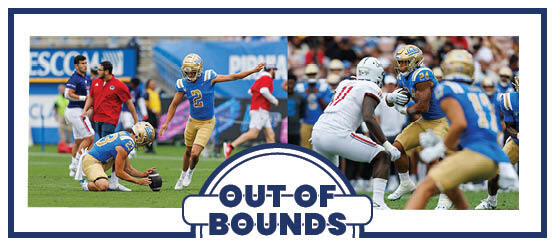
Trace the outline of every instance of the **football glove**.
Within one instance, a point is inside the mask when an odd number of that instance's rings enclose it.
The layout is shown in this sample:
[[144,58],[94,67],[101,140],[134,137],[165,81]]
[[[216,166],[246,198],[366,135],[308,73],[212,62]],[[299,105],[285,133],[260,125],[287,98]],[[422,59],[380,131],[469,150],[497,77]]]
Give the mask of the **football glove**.
[[423,149],[420,153],[420,157],[423,162],[428,163],[440,157],[445,152],[446,148],[443,142],[439,141],[436,145],[429,147]]
[[515,170],[511,164],[507,162],[503,162],[498,164],[499,172],[499,177],[498,184],[501,188],[505,189],[510,187],[518,178],[518,176]]
[[397,89],[391,93],[388,93],[386,96],[386,101],[391,104],[404,105],[405,105],[408,103],[409,99],[407,95],[400,92],[404,89],[403,88],[399,88]]
[[400,158],[401,154],[399,150],[392,145],[392,144],[387,141],[383,143],[383,146],[387,152],[389,152],[391,156],[391,161],[394,161]]

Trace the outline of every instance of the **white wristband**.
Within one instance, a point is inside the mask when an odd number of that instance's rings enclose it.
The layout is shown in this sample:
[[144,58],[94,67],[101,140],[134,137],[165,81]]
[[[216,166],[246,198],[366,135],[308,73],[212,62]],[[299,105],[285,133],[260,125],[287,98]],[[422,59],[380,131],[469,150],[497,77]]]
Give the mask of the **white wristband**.
[[79,95],[79,101],[86,101],[86,96],[81,95],[80,97]]
[[390,143],[387,141],[386,141],[381,145],[387,150],[388,150],[392,148],[394,148],[394,146]]

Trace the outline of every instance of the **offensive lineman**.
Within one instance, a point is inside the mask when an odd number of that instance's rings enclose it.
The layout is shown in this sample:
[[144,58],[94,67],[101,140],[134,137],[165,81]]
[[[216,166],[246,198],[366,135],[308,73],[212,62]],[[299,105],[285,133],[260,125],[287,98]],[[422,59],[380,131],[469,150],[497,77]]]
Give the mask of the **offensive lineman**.
[[179,104],[185,95],[190,102],[190,113],[184,134],[186,149],[184,155],[181,175],[175,186],[175,190],[180,190],[189,185],[192,179],[194,169],[199,160],[199,156],[207,143],[215,126],[214,107],[214,85],[217,83],[242,79],[252,74],[260,71],[266,64],[265,62],[258,64],[254,69],[229,75],[218,75],[214,70],[210,70],[203,71],[203,62],[201,57],[196,54],[192,53],[187,55],[183,60],[181,68],[183,78],[176,80],[176,93],[169,107],[165,123],[160,128],[160,135],[162,135],[167,128],[173,117]]
[[[315,151],[326,157],[338,166],[338,155],[354,161],[374,164],[373,179],[373,207],[377,209],[389,209],[383,199],[389,172],[389,163],[399,158],[400,152],[388,142],[375,118],[374,111],[381,99],[381,91],[380,87],[383,82],[384,74],[383,67],[375,57],[365,57],[358,63],[356,71],[356,79],[343,80],[336,89],[334,96],[314,126],[312,134],[312,143]],[[370,131],[372,139],[361,134],[355,133],[356,129],[360,126],[363,120]]]
[[456,150],[461,148],[463,149],[445,158],[429,171],[428,175],[425,179],[417,188],[407,203],[405,209],[423,209],[431,196],[444,192],[458,209],[469,209],[469,206],[462,192],[458,187],[462,183],[487,179],[494,177],[499,169],[500,178],[499,182],[504,186],[513,182],[517,177],[515,171],[508,162],[508,158],[498,143],[498,139],[502,139],[501,129],[501,122],[497,120],[499,115],[485,93],[478,86],[473,86],[474,63],[471,55],[468,51],[457,49],[449,52],[442,64],[445,81],[434,89],[434,93],[450,122],[450,128],[444,140],[430,130],[420,134],[420,142],[425,148],[419,155],[424,162],[429,162],[440,157],[447,149]]

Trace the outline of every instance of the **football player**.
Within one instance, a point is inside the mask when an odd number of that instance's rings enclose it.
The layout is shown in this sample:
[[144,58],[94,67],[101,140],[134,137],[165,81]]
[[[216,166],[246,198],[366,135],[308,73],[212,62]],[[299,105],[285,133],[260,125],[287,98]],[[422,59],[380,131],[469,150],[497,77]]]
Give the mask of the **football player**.
[[218,75],[215,71],[209,69],[203,72],[203,60],[199,55],[192,53],[185,56],[182,63],[181,69],[183,78],[176,80],[176,93],[169,107],[166,120],[160,129],[160,134],[164,133],[172,119],[179,104],[185,95],[190,102],[190,113],[184,134],[186,149],[184,156],[181,175],[175,186],[175,190],[180,190],[189,185],[192,179],[194,169],[199,159],[201,153],[208,141],[215,125],[214,108],[214,85],[217,83],[242,79],[259,71],[267,64],[263,62],[257,65],[254,69],[229,75]]
[[[507,140],[502,150],[508,155],[510,162],[514,165],[519,162],[519,77],[517,72],[513,84],[515,92],[505,93],[498,98],[502,109],[506,130],[510,136]],[[484,199],[475,209],[497,209],[497,192],[499,188],[498,179],[500,177],[496,177],[488,181],[488,198]]]
[[[416,45],[406,45],[398,49],[395,54],[394,65],[395,71],[398,76],[398,80],[401,87],[392,93],[390,93],[385,96],[388,106],[394,106],[400,113],[409,115],[420,114],[421,118],[416,121],[411,123],[397,136],[393,144],[401,153],[401,157],[394,163],[399,174],[400,184],[396,190],[388,196],[388,200],[396,200],[401,198],[404,194],[412,192],[416,186],[409,176],[409,161],[406,151],[420,146],[419,138],[419,134],[428,129],[432,129],[436,134],[442,138],[446,135],[448,128],[448,124],[444,114],[440,108],[438,99],[432,92],[438,83],[431,69],[422,65],[423,63],[423,53]],[[441,195],[438,204],[438,210],[450,206],[450,202],[445,195]],[[407,89],[415,104],[409,107],[404,106],[408,101],[408,97],[404,94],[400,93],[403,87]]]
[[499,93],[505,93],[514,92],[514,90],[511,86],[511,80],[513,77],[513,73],[511,69],[507,66],[505,66],[500,68],[498,72],[499,78],[498,88]]
[[85,104],[91,82],[91,80],[86,76],[87,66],[87,59],[82,55],[76,55],[74,61],[75,71],[71,77],[66,83],[64,95],[70,101],[65,112],[65,119],[67,123],[71,124],[74,138],[74,144],[72,150],[72,161],[69,167],[69,175],[73,177],[76,173],[78,166],[81,150],[90,148],[94,141],[94,136],[95,132],[92,127],[88,115],[81,119],[81,114]]
[[[106,191],[109,187],[109,181],[105,171],[113,167],[116,176],[121,179],[134,183],[145,186],[150,184],[148,176],[155,167],[149,169],[144,172],[140,172],[131,166],[128,155],[136,146],[142,146],[150,144],[155,139],[155,132],[153,127],[147,122],[139,122],[134,125],[130,131],[122,131],[111,134],[100,139],[95,143],[91,150],[82,157],[81,164],[82,171],[87,177],[90,182],[82,181],[82,186],[83,190],[92,191]],[[133,178],[134,176],[141,179]]]
[[420,134],[420,142],[425,148],[419,153],[422,161],[429,162],[438,158],[448,149],[453,150],[461,150],[448,156],[431,169],[425,179],[417,188],[407,203],[405,209],[423,209],[429,198],[441,192],[445,193],[454,204],[457,209],[468,209],[469,205],[458,186],[463,183],[493,178],[499,170],[501,176],[500,180],[504,185],[516,179],[516,173],[510,164],[507,156],[503,151],[498,143],[499,136],[501,136],[501,124],[497,119],[499,115],[485,93],[479,87],[473,86],[474,63],[471,54],[465,50],[458,49],[448,52],[442,64],[445,81],[434,89],[434,94],[440,103],[440,107],[449,119],[450,127],[444,140],[430,130]]
[[[312,142],[314,150],[321,154],[338,166],[338,155],[354,161],[373,164],[373,206],[377,209],[389,209],[383,199],[389,173],[389,163],[400,157],[400,152],[387,140],[375,118],[374,112],[381,99],[381,87],[385,74],[382,66],[376,58],[370,57],[365,57],[358,64],[356,70],[356,79],[343,80],[336,89],[334,96],[314,126],[312,133]],[[370,131],[371,138],[355,132],[360,125],[363,120]]]

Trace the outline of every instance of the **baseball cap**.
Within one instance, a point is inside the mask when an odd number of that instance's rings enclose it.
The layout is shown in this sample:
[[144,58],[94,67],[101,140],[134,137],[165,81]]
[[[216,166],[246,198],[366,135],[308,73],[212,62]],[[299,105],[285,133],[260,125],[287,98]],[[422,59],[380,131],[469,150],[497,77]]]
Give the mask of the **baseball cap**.
[[277,70],[278,69],[276,64],[266,64],[265,66],[265,70],[273,69]]

